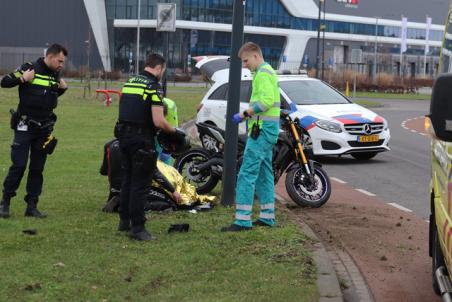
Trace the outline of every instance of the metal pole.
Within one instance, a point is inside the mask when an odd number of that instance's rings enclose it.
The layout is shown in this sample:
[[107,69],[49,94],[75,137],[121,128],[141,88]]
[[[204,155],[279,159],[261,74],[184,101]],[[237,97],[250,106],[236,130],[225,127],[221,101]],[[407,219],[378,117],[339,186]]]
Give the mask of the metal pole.
[[241,69],[242,63],[238,56],[238,52],[243,42],[244,20],[245,4],[247,0],[234,0],[233,13],[232,40],[230,60],[229,83],[229,88],[226,119],[225,150],[223,177],[222,182],[223,186],[221,203],[226,206],[231,205],[235,202],[235,195],[237,155],[238,131],[238,126],[232,122],[232,116],[240,110],[240,96],[241,74]]
[[377,69],[377,59],[378,35],[378,17],[376,17],[375,34],[375,39],[374,52],[374,56],[373,73],[373,77],[374,81],[376,79]]
[[136,57],[135,72],[138,76],[139,72],[139,63],[140,45],[140,20],[141,4],[141,0],[138,0],[138,4],[137,27],[137,42]]
[[[403,57],[402,46],[402,42],[401,40],[400,57],[400,75],[402,84],[403,86]],[[401,35],[402,40],[403,38],[403,17],[404,17],[402,14],[402,25],[401,30],[402,28]]]
[[168,70],[170,62],[169,53],[169,31],[165,32],[165,50],[164,55],[166,59],[166,70],[163,76],[162,87],[163,85],[163,94],[165,98],[167,95],[167,82]]
[[322,47],[322,68],[321,79],[324,80],[325,56],[325,40],[326,22],[326,0],[324,0],[323,3],[323,28]]
[[321,7],[323,0],[319,0],[319,4],[318,23],[317,37],[316,46],[316,70],[315,77],[318,78],[319,78],[320,60],[320,39],[321,13]]
[[426,63],[427,57],[427,50],[426,52],[429,43],[429,39],[428,34],[429,36],[428,25],[428,21],[427,21],[429,17],[430,16],[426,15],[426,45],[424,51],[424,79],[426,76],[426,67],[427,61]]
[[84,88],[84,98],[86,98],[86,92],[88,89],[88,95],[91,96],[91,92],[90,73],[90,57],[91,37],[91,27],[89,27],[88,32],[88,40],[84,41],[87,43],[86,55],[87,53],[87,67],[85,76],[86,78],[86,82]]
[[[165,49],[164,54],[166,61],[166,67],[167,67],[163,76],[162,85],[164,98],[165,97],[167,96],[168,74],[168,69],[170,65],[169,50],[169,31],[166,31],[165,34]],[[165,3],[169,3],[169,1],[167,0],[165,0]]]
[[424,51],[424,68],[423,66],[424,72],[424,79],[426,76],[426,67],[427,61],[426,63],[427,57],[427,52]]

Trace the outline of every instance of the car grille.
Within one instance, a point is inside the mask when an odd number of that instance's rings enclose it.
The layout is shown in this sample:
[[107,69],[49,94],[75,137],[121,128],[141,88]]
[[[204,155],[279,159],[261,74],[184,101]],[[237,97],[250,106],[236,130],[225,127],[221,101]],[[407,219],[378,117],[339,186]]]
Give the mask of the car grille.
[[[347,132],[352,135],[364,135],[377,134],[382,132],[384,128],[384,124],[382,123],[360,123],[358,124],[345,124],[344,127]],[[365,131],[365,125],[369,125],[370,127],[370,133]]]
[[366,147],[379,146],[383,144],[384,143],[384,139],[382,139],[376,142],[366,142],[348,141],[348,142],[351,147]]

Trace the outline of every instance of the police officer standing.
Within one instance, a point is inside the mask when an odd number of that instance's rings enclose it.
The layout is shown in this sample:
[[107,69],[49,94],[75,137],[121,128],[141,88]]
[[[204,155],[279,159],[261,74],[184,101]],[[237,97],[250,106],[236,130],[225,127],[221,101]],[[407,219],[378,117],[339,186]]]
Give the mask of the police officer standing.
[[[277,75],[270,65],[264,61],[261,49],[256,43],[248,42],[241,47],[239,54],[244,66],[254,72],[252,84],[252,93],[249,108],[242,113],[236,113],[233,117],[233,121],[238,124],[245,119],[249,119],[249,134],[238,178],[236,192],[236,212],[235,221],[232,225],[222,228],[222,232],[230,232],[251,230],[253,225],[270,227],[275,225],[275,209],[274,176],[272,166],[272,152],[274,144],[276,144],[279,132],[280,106],[280,95]],[[252,223],[251,218],[254,196],[255,190],[260,204],[260,212],[259,219]]]
[[11,198],[15,196],[25,171],[28,160],[30,160],[27,182],[25,199],[27,207],[24,215],[43,219],[46,215],[37,210],[38,199],[42,191],[43,179],[43,172],[47,156],[53,151],[56,141],[50,134],[56,121],[56,116],[53,112],[57,105],[57,99],[66,91],[67,86],[64,80],[60,78],[60,73],[64,65],[68,52],[64,47],[58,44],[53,44],[46,51],[45,58],[39,58],[36,62],[24,64],[14,72],[3,77],[0,84],[2,88],[11,88],[19,85],[19,103],[16,112],[12,113],[11,127],[14,131],[14,138],[11,149],[12,164],[3,184],[3,196],[0,205],[0,218],[7,218],[11,215],[9,210]]
[[118,231],[129,231],[129,237],[136,240],[145,241],[155,239],[145,228],[145,219],[144,207],[147,197],[149,185],[156,166],[157,154],[155,144],[156,131],[160,129],[166,133],[173,134],[174,139],[178,141],[185,141],[185,133],[171,126],[164,117],[163,106],[163,92],[159,82],[165,71],[165,60],[160,54],[151,54],[146,59],[144,72],[137,76],[130,78],[123,87],[119,110],[119,116],[115,131],[115,135],[119,138],[123,177],[120,196],[119,219]]

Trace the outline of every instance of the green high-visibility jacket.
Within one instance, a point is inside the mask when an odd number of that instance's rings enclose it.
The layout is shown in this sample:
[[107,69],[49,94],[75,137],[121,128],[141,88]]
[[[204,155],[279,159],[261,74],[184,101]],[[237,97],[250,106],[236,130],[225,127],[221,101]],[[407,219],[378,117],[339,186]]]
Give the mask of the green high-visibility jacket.
[[252,89],[252,93],[249,106],[252,107],[255,113],[250,119],[248,127],[250,133],[254,124],[258,121],[259,126],[261,129],[261,134],[266,136],[267,140],[272,143],[276,143],[279,132],[280,106],[280,95],[278,83],[278,77],[276,73],[269,64],[264,62],[264,63],[260,65],[253,76]]
[[178,119],[178,115],[176,103],[172,100],[168,98],[164,98],[163,101],[167,106],[167,110],[166,120],[174,127],[178,127],[179,124]]

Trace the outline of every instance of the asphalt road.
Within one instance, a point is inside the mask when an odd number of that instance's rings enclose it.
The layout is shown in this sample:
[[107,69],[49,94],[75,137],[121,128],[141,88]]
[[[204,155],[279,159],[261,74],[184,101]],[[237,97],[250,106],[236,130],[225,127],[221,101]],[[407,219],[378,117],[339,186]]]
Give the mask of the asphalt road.
[[321,161],[330,177],[336,177],[356,189],[362,189],[374,194],[388,202],[395,203],[413,211],[418,216],[424,219],[428,219],[429,211],[429,198],[428,187],[430,179],[430,142],[428,137],[411,131],[402,127],[402,122],[408,119],[416,118],[425,115],[429,108],[429,101],[389,100],[377,100],[385,106],[373,110],[388,120],[391,133],[391,139],[389,144],[391,151],[378,154],[374,159],[367,161],[358,161],[349,156],[321,158]]

